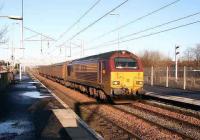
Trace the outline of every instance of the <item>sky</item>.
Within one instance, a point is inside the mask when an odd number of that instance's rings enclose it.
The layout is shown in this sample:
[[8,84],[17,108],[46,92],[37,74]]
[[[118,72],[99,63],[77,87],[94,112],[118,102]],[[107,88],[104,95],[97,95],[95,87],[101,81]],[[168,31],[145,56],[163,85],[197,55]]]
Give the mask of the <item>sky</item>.
[[[108,32],[120,26],[131,22],[166,5],[175,1],[176,0],[129,0],[119,8],[113,11],[72,39],[72,37],[120,4],[126,0],[41,0],[23,0],[23,6],[24,46],[25,50],[20,50],[21,30],[21,21],[12,20],[0,17],[0,28],[7,26],[8,30],[6,37],[9,41],[5,44],[0,44],[0,59],[10,60],[13,45],[15,49],[14,53],[16,59],[28,64],[47,64],[70,60],[82,57],[119,49],[121,50],[125,49],[139,55],[146,50],[152,50],[159,51],[164,55],[174,58],[174,49],[175,45],[179,45],[180,56],[187,47],[193,47],[200,42],[200,23],[198,23],[166,32],[141,38],[139,37],[158,32],[200,20],[200,14],[177,22],[172,23],[162,27],[137,34],[126,39],[134,40],[121,43],[124,40],[121,37],[173,20],[195,13],[200,12],[200,0],[180,0],[170,6],[138,20],[119,30],[108,34]],[[22,16],[22,0],[0,0],[0,16],[8,16],[12,15],[17,16]],[[98,4],[90,11],[72,28],[70,28],[94,3]],[[106,43],[113,40],[115,40],[114,44]],[[40,41],[38,40],[47,40],[52,39],[55,41]],[[66,32],[69,27],[70,31]],[[70,46],[72,47],[71,52],[70,51]]]

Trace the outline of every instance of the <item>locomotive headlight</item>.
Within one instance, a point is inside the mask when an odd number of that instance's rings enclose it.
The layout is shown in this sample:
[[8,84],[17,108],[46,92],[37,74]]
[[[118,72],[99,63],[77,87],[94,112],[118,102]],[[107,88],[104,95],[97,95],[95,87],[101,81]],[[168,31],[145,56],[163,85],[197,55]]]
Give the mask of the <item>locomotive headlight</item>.
[[142,85],[143,83],[143,81],[136,81],[137,86],[138,85]]
[[115,85],[120,85],[120,81],[113,81],[112,84]]
[[123,56],[126,52],[124,51],[122,51]]

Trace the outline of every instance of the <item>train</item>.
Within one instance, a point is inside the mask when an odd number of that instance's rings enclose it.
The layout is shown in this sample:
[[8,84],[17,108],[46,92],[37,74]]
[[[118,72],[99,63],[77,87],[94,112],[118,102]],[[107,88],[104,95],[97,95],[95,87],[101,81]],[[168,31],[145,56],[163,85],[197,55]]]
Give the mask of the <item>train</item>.
[[60,83],[68,87],[79,90],[80,92],[85,93],[91,96],[103,101],[107,100],[111,100],[116,97],[123,96],[130,96],[134,95],[143,94],[144,90],[143,91],[144,79],[144,73],[140,58],[134,54],[128,51],[124,50],[120,50],[116,51],[112,51],[108,52],[90,56],[61,63],[51,65],[43,66],[38,67],[39,74],[47,78]]

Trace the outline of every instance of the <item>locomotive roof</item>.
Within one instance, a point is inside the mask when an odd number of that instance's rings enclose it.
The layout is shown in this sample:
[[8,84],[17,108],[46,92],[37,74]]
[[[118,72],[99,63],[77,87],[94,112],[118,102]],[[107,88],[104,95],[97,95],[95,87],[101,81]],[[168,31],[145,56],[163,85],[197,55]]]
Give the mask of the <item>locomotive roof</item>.
[[117,51],[112,51],[104,53],[99,54],[86,57],[78,59],[72,60],[75,61],[79,61],[82,60],[80,61],[84,60],[95,59],[106,59],[110,58],[113,54],[118,53],[122,53],[120,52],[125,51],[127,53],[133,54],[131,52],[124,50],[119,50]]
[[66,63],[66,64],[70,62],[71,61],[66,61],[62,62],[53,64],[51,65],[56,66],[59,65],[57,66],[62,65],[65,63]]

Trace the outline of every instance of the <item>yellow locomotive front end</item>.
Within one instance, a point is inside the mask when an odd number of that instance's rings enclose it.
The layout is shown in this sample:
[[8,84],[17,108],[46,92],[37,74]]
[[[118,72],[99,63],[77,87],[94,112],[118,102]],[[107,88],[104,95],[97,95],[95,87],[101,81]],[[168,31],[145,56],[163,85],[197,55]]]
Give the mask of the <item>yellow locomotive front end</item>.
[[111,85],[112,93],[116,95],[123,94],[133,94],[142,92],[143,88],[143,72],[111,72]]
[[111,93],[113,96],[122,95],[132,95],[143,92],[143,88],[144,80],[143,69],[141,63],[137,57],[135,57],[127,55],[121,55],[123,56],[118,56],[112,59],[113,60],[112,64],[112,68],[110,78],[111,76],[110,81]]

